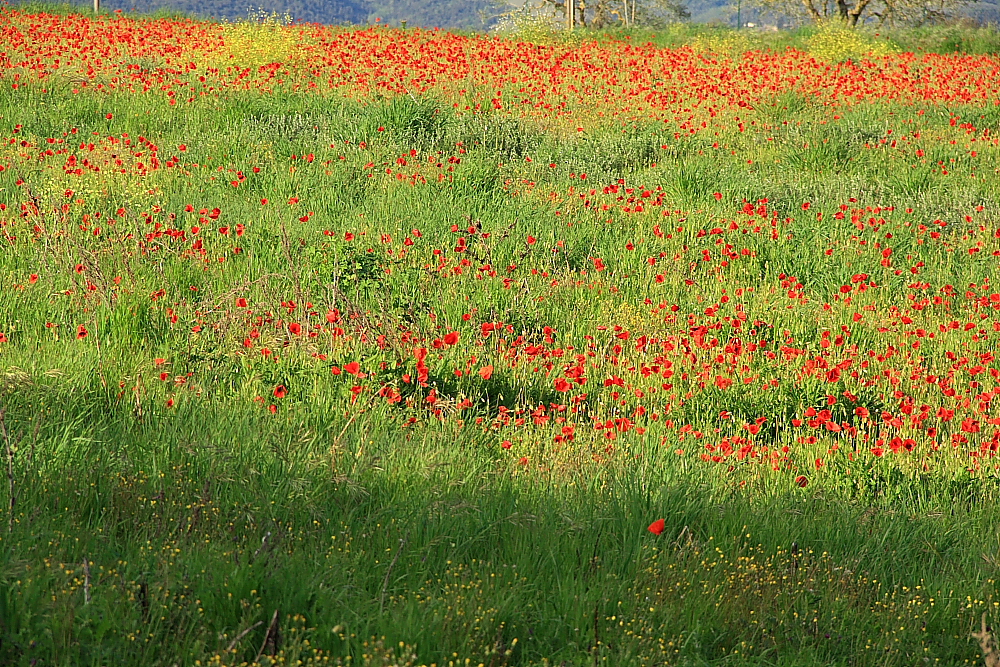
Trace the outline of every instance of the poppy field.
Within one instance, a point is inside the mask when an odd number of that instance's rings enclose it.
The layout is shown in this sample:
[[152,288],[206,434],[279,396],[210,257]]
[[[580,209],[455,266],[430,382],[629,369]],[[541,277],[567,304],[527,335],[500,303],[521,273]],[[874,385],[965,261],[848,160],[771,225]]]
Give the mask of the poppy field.
[[680,39],[636,33],[536,43],[431,30],[210,22],[0,10],[0,665],[472,665],[982,665],[1000,615],[1000,285],[1000,56],[911,50],[882,37],[869,37],[862,55],[801,44],[748,44],[725,34]]

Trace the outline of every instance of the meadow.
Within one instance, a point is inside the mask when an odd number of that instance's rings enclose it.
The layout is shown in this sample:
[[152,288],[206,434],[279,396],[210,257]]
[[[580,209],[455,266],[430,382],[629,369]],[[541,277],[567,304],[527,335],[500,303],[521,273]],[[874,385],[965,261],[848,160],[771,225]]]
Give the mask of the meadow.
[[3,8],[0,22],[0,665],[473,665],[983,665],[1000,612],[1000,411],[1000,288],[1000,65],[989,30],[883,36],[830,30],[775,37],[702,29],[607,35],[504,37],[368,27],[206,22]]

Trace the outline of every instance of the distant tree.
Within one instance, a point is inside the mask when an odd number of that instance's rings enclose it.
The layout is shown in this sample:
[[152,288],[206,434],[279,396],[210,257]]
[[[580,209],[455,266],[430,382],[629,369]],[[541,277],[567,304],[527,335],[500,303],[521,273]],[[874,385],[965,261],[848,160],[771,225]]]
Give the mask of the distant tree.
[[632,19],[637,26],[656,28],[661,28],[671,23],[677,23],[690,18],[691,14],[683,0],[645,0],[633,6]]
[[764,12],[780,16],[793,17],[815,23],[831,20],[839,20],[851,28],[867,23],[917,26],[945,21],[956,16],[961,8],[974,0],[756,0],[751,3]]
[[547,7],[553,10],[556,17],[562,17],[560,24],[568,27],[570,23],[568,12],[572,11],[572,26],[599,29],[617,26],[626,27],[630,26],[659,27],[689,18],[690,14],[682,0],[544,0],[538,8],[543,9]]
[[882,0],[881,7],[871,12],[871,16],[877,20],[879,24],[887,24],[893,26],[898,24],[918,27],[923,25],[943,23],[954,19],[961,15],[962,8],[977,0]]
[[494,17],[502,13],[502,0],[374,0],[369,5],[367,21],[372,22],[377,18],[386,23],[393,25],[398,25],[405,21],[407,26],[455,28],[471,30],[482,30],[490,27]]
[[[249,13],[261,10],[266,13],[288,14],[296,21],[327,24],[355,24],[374,23],[377,18],[383,23],[396,26],[404,22],[410,27],[433,27],[483,30],[491,28],[499,18],[511,14],[511,6],[503,0],[101,0],[102,8],[107,11],[120,10],[150,13],[167,10],[198,17],[235,20],[247,18]],[[555,24],[559,28],[568,26],[567,12],[573,2],[574,26],[597,29],[633,25],[656,27],[686,19],[690,16],[683,0],[528,0],[525,9],[541,9],[549,19],[556,15]],[[92,0],[68,0],[74,4],[90,7]],[[911,0],[887,0],[897,2]]]
[[[267,13],[274,12],[280,15],[289,14],[295,21],[329,24],[362,23],[366,21],[370,10],[368,0],[101,0],[102,9],[109,11],[117,9],[147,13],[165,10],[170,10],[195,16],[222,19],[245,19],[251,11],[262,10]],[[89,0],[84,0],[83,4],[89,7]]]

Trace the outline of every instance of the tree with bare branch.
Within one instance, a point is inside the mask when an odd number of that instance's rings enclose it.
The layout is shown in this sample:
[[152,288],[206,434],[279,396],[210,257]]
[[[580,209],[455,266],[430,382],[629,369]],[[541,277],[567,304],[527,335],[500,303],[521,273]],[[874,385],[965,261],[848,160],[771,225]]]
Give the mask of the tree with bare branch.
[[818,24],[826,21],[837,20],[852,28],[865,24],[896,26],[918,26],[937,23],[953,18],[963,6],[976,0],[754,0],[754,4],[764,13],[777,16],[790,17]]

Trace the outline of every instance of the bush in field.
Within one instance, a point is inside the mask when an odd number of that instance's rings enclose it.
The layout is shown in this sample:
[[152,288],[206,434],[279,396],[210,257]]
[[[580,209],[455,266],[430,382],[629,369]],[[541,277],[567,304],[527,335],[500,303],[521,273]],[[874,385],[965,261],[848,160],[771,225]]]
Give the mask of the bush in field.
[[544,7],[533,6],[531,2],[525,2],[523,5],[505,13],[500,17],[494,27],[493,32],[506,38],[536,44],[545,44],[562,43],[572,38],[573,34],[565,29],[564,25],[557,23],[560,18],[550,12],[546,12]]
[[738,57],[755,47],[754,37],[746,32],[724,31],[726,32],[710,33],[697,35],[688,43],[695,52],[700,53]]
[[213,55],[209,62],[217,67],[234,66],[256,68],[273,63],[284,63],[297,57],[300,53],[303,46],[299,35],[291,26],[293,19],[289,14],[280,14],[259,9],[248,13],[246,19],[222,22],[222,48]]
[[819,24],[812,35],[806,38],[805,43],[808,53],[820,60],[832,63],[858,59],[864,57],[877,57],[898,53],[898,47],[884,39],[879,40],[864,32],[850,27],[841,20],[829,20]]

